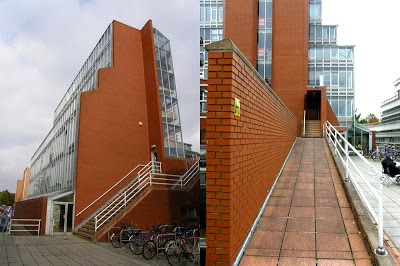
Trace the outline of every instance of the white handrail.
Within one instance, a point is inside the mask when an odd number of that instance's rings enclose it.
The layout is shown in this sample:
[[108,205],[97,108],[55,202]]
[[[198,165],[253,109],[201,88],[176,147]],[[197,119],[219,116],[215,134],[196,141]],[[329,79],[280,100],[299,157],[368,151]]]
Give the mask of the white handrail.
[[[41,223],[41,219],[15,219],[11,218],[9,222],[9,234],[11,234],[11,232],[24,232],[37,231],[37,235],[41,234],[40,233]],[[19,229],[21,230],[12,229],[13,224],[13,220],[14,221],[18,223],[13,226],[18,227],[37,227],[37,229]],[[19,223],[20,221],[25,222],[35,222],[37,223],[33,223],[21,224]]]
[[[143,167],[138,173],[138,177],[137,181],[132,184],[127,190],[122,193],[108,204],[107,205],[109,206],[115,203],[118,203],[114,207],[109,210],[104,214],[103,214],[107,209],[101,210],[95,217],[95,231],[105,223],[108,219],[119,211],[122,207],[126,207],[126,202],[135,196],[146,186],[147,177],[151,171],[156,170],[158,171],[158,169],[154,167],[158,165],[161,170],[161,163],[151,161]],[[115,210],[116,206],[124,200],[124,204],[120,206]],[[136,188],[141,185],[144,187],[140,187],[136,193],[134,193]],[[132,197],[128,198],[133,192],[134,194]],[[132,191],[128,194],[127,193],[128,191]]]
[[[345,180],[348,181],[349,176],[352,180],[352,182],[361,198],[366,205],[368,210],[378,225],[378,246],[375,250],[375,253],[379,255],[387,255],[386,251],[383,244],[383,198],[382,200],[383,192],[383,185],[385,178],[382,172],[377,170],[369,163],[367,159],[358,152],[333,126],[327,121],[324,126],[326,129],[326,137],[329,142],[334,145],[335,150],[335,154],[339,156],[344,166],[346,171],[346,175]],[[360,157],[365,164],[376,174],[379,179],[379,186],[376,190],[366,179],[363,174],[355,164],[349,155],[349,148],[359,157]],[[349,169],[349,163],[351,164],[371,191],[373,195],[377,198],[378,202],[378,216],[375,212],[366,198],[358,183],[357,183]],[[344,153],[345,157],[344,159],[341,153]],[[343,149],[342,142],[345,146]]]
[[119,212],[122,208],[126,208],[128,202],[141,192],[146,186],[159,185],[176,186],[180,184],[180,187],[183,188],[195,175],[199,169],[199,159],[182,175],[163,174],[161,170],[161,162],[157,162],[151,161],[142,168],[138,173],[137,179],[132,183],[122,192],[118,194],[108,202],[105,206],[113,206],[109,208],[104,208],[97,213],[94,218],[95,224],[95,232],[114,215]]
[[[76,213],[76,217],[83,213],[86,210],[99,200],[114,188],[119,184],[127,177],[139,167],[143,167],[147,165],[139,164],[128,173],[109,189],[100,196],[86,207],[77,214]],[[139,170],[138,175],[140,172]]]
[[305,132],[306,120],[306,110],[304,110],[303,125],[303,136],[305,136]]

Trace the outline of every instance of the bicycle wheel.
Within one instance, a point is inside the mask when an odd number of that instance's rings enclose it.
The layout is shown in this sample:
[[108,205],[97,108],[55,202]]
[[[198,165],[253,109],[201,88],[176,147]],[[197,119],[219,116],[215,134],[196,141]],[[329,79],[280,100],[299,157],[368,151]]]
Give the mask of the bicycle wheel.
[[371,155],[372,159],[375,161],[380,161],[381,157],[380,158],[380,153],[376,151],[374,151]]
[[171,242],[166,248],[166,254],[168,262],[171,266],[182,265],[182,264],[185,265],[186,261],[184,254],[185,255],[180,244],[174,243]]
[[132,253],[136,255],[140,255],[142,254],[144,241],[140,236],[134,236],[136,235],[132,236],[131,237],[129,243],[129,247]]
[[113,233],[110,239],[111,241],[112,246],[115,248],[120,248],[121,246],[120,237],[114,233]]
[[151,259],[156,255],[157,249],[156,244],[154,240],[148,240],[144,245],[142,250],[143,256],[146,260],[150,260]]

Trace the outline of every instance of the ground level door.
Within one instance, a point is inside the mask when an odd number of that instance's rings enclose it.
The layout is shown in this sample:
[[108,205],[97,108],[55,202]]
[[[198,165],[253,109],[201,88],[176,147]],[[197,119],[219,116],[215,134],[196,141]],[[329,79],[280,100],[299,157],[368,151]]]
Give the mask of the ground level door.
[[72,228],[73,208],[73,203],[57,202],[55,201],[53,205],[53,215],[52,219],[53,227],[53,233],[56,234],[64,234],[72,232]]

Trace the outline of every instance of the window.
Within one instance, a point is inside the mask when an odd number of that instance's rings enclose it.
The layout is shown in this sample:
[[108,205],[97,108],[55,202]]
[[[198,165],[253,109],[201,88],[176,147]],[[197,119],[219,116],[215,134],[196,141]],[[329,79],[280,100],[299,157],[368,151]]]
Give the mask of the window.
[[212,22],[216,22],[217,20],[217,7],[211,7],[211,20]]
[[201,89],[200,92],[200,113],[206,113],[207,111],[207,90],[203,89]]
[[223,7],[219,7],[218,12],[218,21],[221,22],[223,21]]

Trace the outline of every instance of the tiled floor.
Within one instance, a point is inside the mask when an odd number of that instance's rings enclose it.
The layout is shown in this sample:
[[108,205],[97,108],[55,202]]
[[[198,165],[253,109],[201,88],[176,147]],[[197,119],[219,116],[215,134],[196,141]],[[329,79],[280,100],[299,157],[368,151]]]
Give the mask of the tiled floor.
[[324,139],[313,139],[298,139],[260,221],[242,260],[240,265],[357,265],[372,265],[364,243],[361,237],[339,176],[328,147]]

